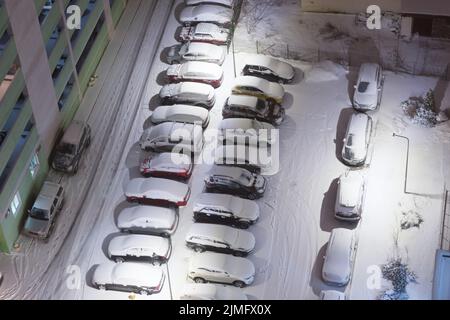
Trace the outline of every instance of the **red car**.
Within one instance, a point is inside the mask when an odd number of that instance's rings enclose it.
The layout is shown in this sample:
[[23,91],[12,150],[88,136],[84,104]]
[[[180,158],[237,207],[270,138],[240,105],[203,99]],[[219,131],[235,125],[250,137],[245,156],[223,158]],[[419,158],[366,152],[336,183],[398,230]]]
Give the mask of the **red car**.
[[194,61],[190,61],[182,64],[178,64],[170,66],[167,70],[167,76],[170,83],[175,83],[187,81],[194,82],[204,83],[209,84],[215,88],[217,88],[221,86],[223,79],[223,71],[222,67],[216,64],[205,62]]
[[146,159],[142,162],[140,166],[140,170],[141,174],[145,177],[154,177],[174,179],[186,180],[190,178],[192,174],[193,168],[192,159],[188,156],[183,154],[175,153],[160,153],[162,154],[157,154]]

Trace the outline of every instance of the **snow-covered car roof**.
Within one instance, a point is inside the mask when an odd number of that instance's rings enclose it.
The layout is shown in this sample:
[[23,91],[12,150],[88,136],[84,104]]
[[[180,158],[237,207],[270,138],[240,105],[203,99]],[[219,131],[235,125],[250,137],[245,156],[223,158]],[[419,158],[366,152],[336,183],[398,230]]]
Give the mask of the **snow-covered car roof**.
[[246,61],[246,65],[261,66],[269,69],[279,76],[284,79],[292,79],[295,75],[295,71],[293,67],[288,63],[279,60],[269,56],[263,55],[253,55]]
[[145,197],[149,199],[159,199],[168,200],[176,202],[184,200],[184,199],[189,192],[189,186],[183,183],[167,179],[153,178],[136,178],[138,179],[131,180],[128,184],[125,192],[127,196]]
[[179,94],[188,93],[204,96],[204,99],[208,99],[210,96],[215,94],[214,89],[211,85],[202,83],[190,82],[183,82],[175,84],[170,84],[163,86],[160,92],[160,97],[164,98],[165,97],[171,97],[179,95]]
[[149,162],[149,168],[160,171],[175,172],[184,171],[188,170],[192,166],[192,162],[191,158],[187,155],[178,153],[160,153],[162,154],[157,154],[145,160]]
[[33,205],[33,207],[39,208],[40,209],[49,210],[61,186],[60,184],[54,183],[49,181],[45,181],[43,185],[40,192],[37,197]]
[[351,230],[342,228],[338,228],[332,230],[328,244],[326,254],[325,261],[323,265],[322,273],[324,280],[334,283],[344,284],[348,281],[351,274],[352,255],[353,251],[354,232]]
[[229,273],[230,275],[242,278],[244,279],[255,275],[255,268],[252,262],[245,258],[240,258],[225,254],[216,253],[210,252],[205,252],[203,253],[197,253],[193,254],[190,258],[189,265],[189,270],[196,270],[204,268],[212,270],[225,271]]
[[216,45],[208,43],[196,42],[188,42],[184,44],[180,50],[184,55],[188,54],[208,57],[211,59],[221,60],[226,52],[226,48]]
[[[232,94],[228,99],[228,104],[231,105],[240,106],[244,106],[255,110],[258,105],[258,101],[263,101],[258,98],[254,96],[244,95],[240,95]],[[264,104],[265,106],[265,102],[263,102]]]
[[260,152],[261,147],[259,148],[253,144],[245,145],[233,145],[227,144],[226,146],[222,145],[217,147],[214,154],[215,158],[215,163],[219,165],[231,165],[248,164],[256,166],[262,169],[267,167],[270,165],[270,161],[266,161],[269,163],[263,163],[260,158],[261,153]]
[[221,6],[215,5],[205,4],[201,4],[203,5],[185,7],[180,14],[180,21],[184,23],[185,22],[206,22],[213,21],[222,24],[226,24],[231,22],[234,14],[232,9]]
[[170,208],[155,206],[137,206],[125,209],[119,214],[118,219],[118,225],[121,229],[122,227],[139,226],[144,223],[147,225],[152,225],[158,228],[165,228],[170,229],[176,221],[176,211],[174,208]]
[[[249,183],[245,185],[250,185],[253,181],[253,176],[250,171],[247,170],[242,168],[237,167],[221,166],[216,166],[211,170],[210,175],[217,176],[224,176],[232,178],[232,179],[238,181],[247,180],[250,182]],[[244,178],[246,179],[241,179]]]
[[347,146],[353,148],[365,148],[366,142],[366,129],[370,118],[367,114],[358,112],[354,112],[351,117],[348,126],[347,134],[352,136],[352,141],[347,141]]
[[361,198],[361,188],[364,182],[362,175],[355,171],[349,171],[339,177],[339,204],[345,207],[353,207],[357,206]]
[[183,294],[180,298],[180,300],[220,300],[233,301],[248,300],[248,297],[243,293],[241,289],[229,286],[220,285],[212,284],[187,284],[183,290]]
[[219,129],[222,130],[243,130],[241,131],[252,129],[258,130],[263,129],[271,130],[276,128],[274,126],[268,123],[260,121],[254,119],[242,118],[227,118],[229,119],[224,119],[221,121]]
[[162,137],[168,137],[174,140],[181,137],[187,142],[191,140],[195,133],[202,132],[201,126],[193,124],[174,122],[165,122],[154,126],[146,130],[145,130],[142,136],[142,140],[150,140]]
[[128,262],[122,263],[115,263],[109,262],[98,266],[94,271],[93,280],[94,283],[103,284],[119,284],[131,286],[146,287],[152,288],[153,287],[158,287],[164,277],[164,273],[161,268],[152,265]]
[[198,34],[214,35],[222,33],[223,28],[220,27],[215,24],[211,23],[207,23],[203,22],[204,23],[199,23],[199,24],[195,26],[195,33]]
[[185,4],[188,6],[198,5],[205,4],[213,4],[222,5],[230,7],[233,7],[235,3],[235,0],[185,0]]
[[192,123],[193,122],[198,122],[199,125],[203,125],[204,122],[207,121],[209,114],[208,110],[198,107],[187,105],[173,105],[171,106],[160,106],[154,110],[151,116],[152,122],[157,123],[168,121],[175,121]]
[[285,93],[284,88],[280,84],[271,82],[267,80],[258,77],[250,76],[240,76],[235,79],[234,87],[252,87],[256,88],[260,90],[266,94],[277,98],[282,99]]
[[203,193],[198,196],[194,205],[194,210],[199,212],[206,208],[224,208],[230,211],[235,215],[239,217],[246,218],[252,221],[259,219],[259,208],[258,204],[254,201],[226,194]]
[[108,250],[111,255],[115,255],[115,253],[121,253],[125,254],[129,251],[137,248],[141,249],[146,249],[149,251],[151,251],[160,256],[165,256],[169,250],[170,246],[170,242],[168,238],[161,237],[157,236],[147,235],[121,235],[112,239],[109,244]]
[[167,70],[167,76],[175,76],[183,78],[189,77],[198,78],[209,80],[209,79],[214,80],[221,79],[223,75],[223,71],[222,67],[216,64],[207,62],[195,61],[190,61],[184,63],[180,65],[174,65],[170,66]]
[[66,130],[61,141],[62,143],[66,143],[75,145],[79,144],[80,141],[85,127],[87,125],[80,121],[72,121],[72,122]]

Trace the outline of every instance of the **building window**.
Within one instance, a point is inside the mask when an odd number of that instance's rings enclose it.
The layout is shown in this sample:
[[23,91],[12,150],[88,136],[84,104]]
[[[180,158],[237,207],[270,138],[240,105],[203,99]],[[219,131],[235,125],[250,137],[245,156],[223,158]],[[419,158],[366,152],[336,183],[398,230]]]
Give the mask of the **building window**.
[[31,160],[29,168],[31,175],[34,178],[36,175],[38,171],[39,167],[39,159],[37,153],[34,153],[34,154]]
[[19,193],[16,193],[16,194],[13,199],[13,200],[10,205],[10,207],[9,209],[11,213],[15,216],[16,216],[20,208],[21,204],[21,198]]

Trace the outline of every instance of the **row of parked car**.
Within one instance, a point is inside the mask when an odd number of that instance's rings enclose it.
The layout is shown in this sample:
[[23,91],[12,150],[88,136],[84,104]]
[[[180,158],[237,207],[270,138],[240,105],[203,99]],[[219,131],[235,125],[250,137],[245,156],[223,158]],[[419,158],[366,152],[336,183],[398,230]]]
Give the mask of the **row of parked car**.
[[[350,119],[347,129],[342,152],[342,161],[352,168],[339,177],[335,208],[335,217],[339,220],[349,222],[356,222],[360,220],[362,213],[365,194],[365,181],[360,169],[365,165],[368,155],[373,126],[372,117],[366,112],[375,112],[380,105],[384,80],[381,67],[377,64],[371,63],[363,63],[360,68],[353,98],[353,105],[354,111]],[[345,286],[350,282],[356,250],[356,231],[343,228],[332,229],[328,244],[322,272],[322,277],[326,283],[338,286]],[[339,291],[329,290],[322,292],[322,299],[345,299],[345,294]]]

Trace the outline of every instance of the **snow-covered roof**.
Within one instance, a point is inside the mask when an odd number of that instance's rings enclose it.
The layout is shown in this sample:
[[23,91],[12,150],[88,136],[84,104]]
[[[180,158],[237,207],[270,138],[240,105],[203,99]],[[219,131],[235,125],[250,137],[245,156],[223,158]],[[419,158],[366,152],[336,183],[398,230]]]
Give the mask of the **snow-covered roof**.
[[169,248],[170,244],[168,239],[163,237],[154,236],[148,235],[122,235],[112,239],[109,244],[109,251],[112,252],[116,251],[120,252],[127,251],[131,249],[144,248],[154,252],[162,256],[166,254]]
[[62,142],[70,144],[76,145],[80,142],[84,129],[85,125],[83,122],[77,121],[73,121],[66,130],[62,139]]
[[223,76],[223,71],[222,67],[216,64],[207,62],[197,61],[190,61],[183,64],[182,65],[180,72],[181,75],[184,75],[200,77],[207,79],[219,79]]
[[245,258],[239,258],[229,255],[210,252],[206,252],[198,254],[193,254],[190,258],[189,270],[193,270],[201,268],[205,268],[214,270],[225,271],[233,275],[243,276],[245,278],[254,275],[255,271],[255,267],[251,261]]
[[153,287],[157,287],[163,278],[164,274],[161,268],[152,265],[137,263],[126,262],[124,263],[119,263],[115,265],[112,271],[112,278],[115,283],[130,285],[144,286],[152,288]]
[[174,223],[176,219],[176,213],[175,209],[171,208],[162,207],[156,206],[138,206],[130,208],[125,209],[119,214],[118,221],[118,226],[129,226],[135,223],[139,224],[143,221],[149,221],[148,225],[152,224],[158,227],[165,227],[170,228]]
[[352,230],[342,228],[332,229],[326,253],[326,258],[324,263],[322,272],[328,281],[340,283],[347,281],[351,271],[350,264],[351,266],[353,240],[354,234]]
[[172,180],[167,179],[153,178],[139,178],[130,181],[126,188],[126,194],[133,196],[145,196],[150,199],[158,199],[178,201],[184,200],[189,191],[189,186],[183,183]]

